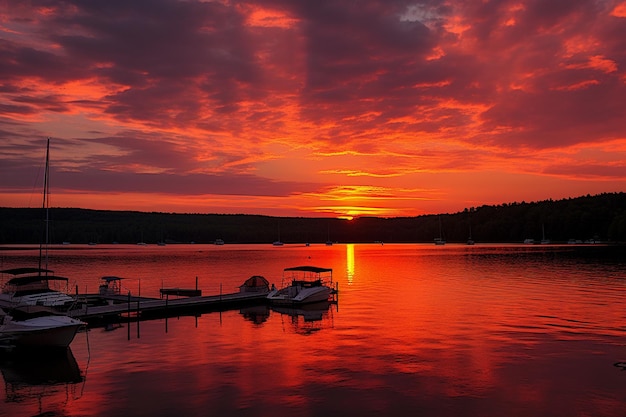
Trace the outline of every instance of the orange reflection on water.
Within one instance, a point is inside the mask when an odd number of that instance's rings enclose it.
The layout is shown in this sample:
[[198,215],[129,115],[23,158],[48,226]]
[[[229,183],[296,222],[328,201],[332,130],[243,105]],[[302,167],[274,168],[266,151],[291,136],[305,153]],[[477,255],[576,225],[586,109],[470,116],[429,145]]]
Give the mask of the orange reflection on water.
[[[200,274],[202,289],[224,287],[233,291],[245,278],[259,273],[278,285],[284,267],[307,264],[332,267],[340,289],[338,304],[302,309],[253,306],[235,310],[128,323],[109,333],[98,327],[76,339],[72,347],[83,366],[90,351],[84,394],[65,413],[69,415],[196,415],[206,412],[240,415],[320,415],[332,411],[342,415],[404,415],[405,410],[429,411],[430,415],[501,415],[514,408],[524,415],[595,415],[613,417],[623,410],[623,379],[612,365],[623,353],[625,311],[620,307],[625,287],[623,266],[590,262],[553,254],[528,253],[520,249],[410,245],[332,245],[265,247],[172,249],[165,258],[155,247],[148,257],[120,254],[120,263],[111,262],[111,252],[102,259],[77,256],[75,264],[99,274],[122,264],[129,276],[154,277],[142,279],[142,292],[156,291],[164,270],[172,286],[189,287],[190,277]],[[27,403],[10,409],[36,413],[36,403]]]

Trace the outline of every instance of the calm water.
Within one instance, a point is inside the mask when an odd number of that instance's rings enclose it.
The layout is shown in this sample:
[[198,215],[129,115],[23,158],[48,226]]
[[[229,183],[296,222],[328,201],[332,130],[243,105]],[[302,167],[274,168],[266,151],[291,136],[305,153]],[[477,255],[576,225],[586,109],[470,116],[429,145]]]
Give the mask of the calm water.
[[[211,416],[444,416],[626,416],[626,372],[613,364],[626,360],[626,264],[620,261],[571,256],[569,247],[389,245],[290,246],[253,245],[137,247],[120,245],[54,249],[50,253],[50,268],[84,292],[96,292],[101,275],[126,276],[124,291],[157,297],[159,287],[194,287],[196,276],[204,294],[231,293],[250,275],[261,275],[278,285],[284,267],[308,264],[333,268],[340,291],[338,304],[323,310],[305,312],[275,311],[261,307],[137,322],[79,333],[67,354],[27,359],[0,353],[3,389],[0,393],[0,416]],[[35,250],[0,251],[1,269],[37,263]]]

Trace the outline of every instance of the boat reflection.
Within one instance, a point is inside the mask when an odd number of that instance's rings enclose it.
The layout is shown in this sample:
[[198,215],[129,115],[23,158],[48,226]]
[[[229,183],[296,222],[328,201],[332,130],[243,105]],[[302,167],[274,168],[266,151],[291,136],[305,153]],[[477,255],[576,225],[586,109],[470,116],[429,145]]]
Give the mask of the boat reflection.
[[82,385],[84,377],[70,348],[62,350],[53,350],[49,352],[21,350],[3,353],[0,357],[0,372],[4,380],[5,392],[5,402],[10,403],[31,404],[33,408],[32,413],[62,413],[70,401],[80,398],[82,394]]
[[271,306],[271,311],[281,314],[283,326],[283,331],[285,331],[288,325],[295,333],[305,335],[310,335],[321,330],[334,327],[333,306],[337,306],[336,302],[323,301],[320,302],[297,306]]
[[256,305],[258,306],[253,306],[245,308],[240,309],[240,313],[245,319],[250,321],[257,325],[263,324],[269,317],[270,311],[267,305]]

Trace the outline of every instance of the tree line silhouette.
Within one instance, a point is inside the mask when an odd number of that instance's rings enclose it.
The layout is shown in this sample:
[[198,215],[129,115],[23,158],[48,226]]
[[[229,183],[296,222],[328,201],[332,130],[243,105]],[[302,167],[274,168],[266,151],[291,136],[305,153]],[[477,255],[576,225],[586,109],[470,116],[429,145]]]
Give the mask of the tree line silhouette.
[[[285,243],[318,243],[328,241],[358,243],[379,241],[388,242],[431,242],[440,235],[449,242],[465,242],[471,236],[478,243],[520,242],[529,239],[538,241],[545,237],[553,242],[566,242],[571,239],[581,241],[626,242],[626,194],[622,192],[583,196],[554,201],[518,202],[467,208],[460,212],[394,218],[360,217],[350,220],[330,218],[280,217],[237,214],[183,214],[156,212],[112,211],[69,208],[50,208],[49,213],[50,243],[70,242],[75,243],[136,243],[142,241],[146,243],[211,243],[220,238],[227,243],[269,243],[279,239]],[[0,208],[0,244],[40,243],[45,229],[45,216],[42,208]]]

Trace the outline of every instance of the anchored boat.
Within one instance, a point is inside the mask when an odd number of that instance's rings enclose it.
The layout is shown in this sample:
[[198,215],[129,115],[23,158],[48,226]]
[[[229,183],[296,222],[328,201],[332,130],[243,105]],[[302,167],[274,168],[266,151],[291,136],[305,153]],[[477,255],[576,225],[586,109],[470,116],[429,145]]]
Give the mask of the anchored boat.
[[328,301],[336,291],[332,279],[332,269],[313,266],[298,266],[284,269],[283,280],[283,285],[280,289],[272,288],[267,298],[271,304],[278,305],[290,305],[314,303],[324,301]]
[[65,315],[56,314],[49,309],[41,307],[30,307],[22,311],[18,309],[13,310],[10,315],[0,309],[0,340],[16,346],[67,348],[74,338],[79,328],[86,325],[86,323]]
[[57,308],[61,310],[68,309],[75,303],[75,299],[66,293],[54,289],[49,286],[50,282],[65,283],[67,288],[68,279],[63,277],[52,275],[52,271],[46,269],[25,267],[11,269],[0,271],[2,273],[14,276],[5,283],[0,294],[0,301],[4,301],[11,306],[28,305],[37,305]]
[[[74,298],[65,293],[55,290],[49,286],[49,282],[65,282],[67,291],[67,278],[52,275],[52,271],[47,269],[48,260],[49,226],[49,158],[50,140],[48,137],[46,149],[46,162],[44,175],[43,196],[43,202],[42,207],[45,211],[45,241],[39,244],[39,262],[38,267],[30,267],[16,268],[0,271],[0,273],[15,276],[5,283],[0,294],[0,305],[12,307],[20,305],[37,305],[65,309],[70,308],[75,302]],[[45,260],[45,264],[41,263]]]

